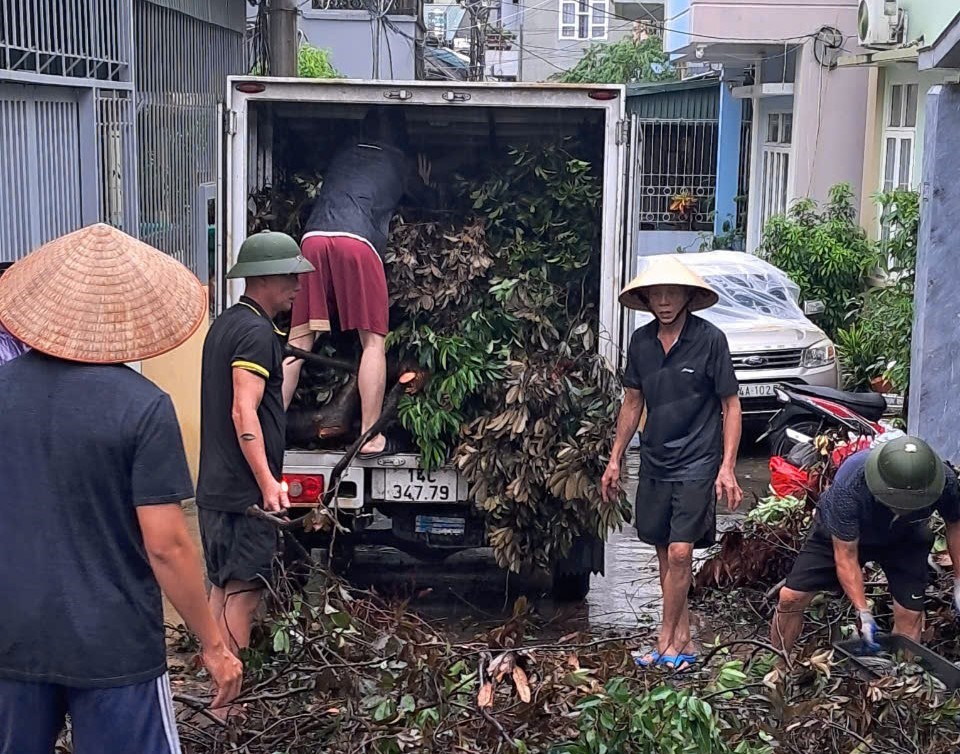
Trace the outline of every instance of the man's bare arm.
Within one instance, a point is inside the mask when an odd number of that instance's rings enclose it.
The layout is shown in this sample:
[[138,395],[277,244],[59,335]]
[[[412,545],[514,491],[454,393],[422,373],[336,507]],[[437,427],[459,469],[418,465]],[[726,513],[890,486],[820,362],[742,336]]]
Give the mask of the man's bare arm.
[[203,661],[217,687],[217,693],[212,706],[219,707],[228,703],[239,694],[242,680],[242,665],[226,645],[208,605],[199,557],[189,533],[179,504],[139,505],[136,510],[146,552],[153,572],[161,589],[190,629],[200,639]]
[[611,460],[615,459],[619,462],[637,431],[642,416],[644,400],[642,392],[638,389],[626,388],[623,402],[619,412],[615,438],[611,454]]
[[280,483],[274,476],[267,459],[262,428],[257,411],[263,396],[266,384],[261,377],[243,368],[236,367],[232,370],[233,392],[232,418],[243,455],[253,473],[262,494],[264,506],[267,510],[278,511],[289,506],[286,495],[283,491]]
[[723,455],[721,467],[727,469],[732,472],[736,466],[742,431],[742,410],[740,400],[737,395],[722,397],[721,402],[723,414]]
[[601,481],[601,496],[608,501],[616,500],[620,476],[620,462],[626,449],[637,430],[642,416],[643,408],[643,395],[639,389],[626,388],[623,402],[618,417],[615,439],[608,464]]
[[862,570],[859,562],[858,551],[858,541],[849,542],[833,537],[832,539],[837,575],[844,592],[858,612],[869,609],[865,594]]

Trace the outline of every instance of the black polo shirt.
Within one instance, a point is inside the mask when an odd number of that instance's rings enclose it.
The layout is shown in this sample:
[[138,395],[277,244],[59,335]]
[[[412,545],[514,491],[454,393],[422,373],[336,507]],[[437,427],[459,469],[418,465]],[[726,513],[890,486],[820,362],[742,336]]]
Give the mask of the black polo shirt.
[[679,338],[666,356],[658,338],[659,322],[655,320],[634,332],[629,348],[623,387],[641,390],[645,401],[648,416],[641,439],[641,475],[663,481],[705,480],[717,476],[722,458],[722,427],[721,398],[737,395],[738,386],[725,334],[714,325],[689,313]]
[[199,507],[230,512],[241,512],[251,505],[262,503],[259,486],[241,450],[232,417],[234,368],[244,369],[264,379],[266,383],[263,397],[257,411],[263,433],[268,464],[276,479],[281,478],[285,441],[285,415],[282,396],[283,370],[282,334],[260,306],[253,300],[245,296],[214,321],[204,343],[202,364],[200,464],[196,500]]

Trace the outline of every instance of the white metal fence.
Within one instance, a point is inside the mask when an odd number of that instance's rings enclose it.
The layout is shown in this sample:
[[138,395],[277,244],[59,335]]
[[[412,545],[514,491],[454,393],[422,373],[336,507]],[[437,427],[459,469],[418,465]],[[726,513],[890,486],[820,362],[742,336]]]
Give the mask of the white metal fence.
[[246,0],[0,0],[0,261],[17,260],[54,237],[99,219],[140,237],[185,263],[203,279],[207,275],[206,202],[216,177],[217,107],[226,94],[226,75],[245,71],[243,40]]

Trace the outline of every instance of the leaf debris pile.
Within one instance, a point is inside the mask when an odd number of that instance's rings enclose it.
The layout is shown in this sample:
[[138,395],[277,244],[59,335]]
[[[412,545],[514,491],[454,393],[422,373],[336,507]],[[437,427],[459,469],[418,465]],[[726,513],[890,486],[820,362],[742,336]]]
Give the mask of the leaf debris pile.
[[680,674],[636,668],[630,652],[650,646],[651,634],[599,637],[575,632],[549,641],[538,638],[544,631],[522,597],[515,606],[512,618],[499,627],[456,642],[399,604],[387,604],[372,594],[358,595],[329,580],[326,587],[309,589],[305,598],[295,589],[279,596],[286,609],[274,613],[257,648],[247,656],[247,689],[238,701],[244,712],[223,726],[203,710],[205,699],[190,691],[201,685],[195,663],[171,663],[183,749],[189,754],[315,754],[356,754],[536,752],[544,754],[598,754],[603,751],[627,754],[753,754],[829,752],[947,754],[960,746],[958,697],[937,691],[923,675],[864,680],[813,640],[789,666],[778,662],[777,652],[758,639],[733,639],[705,648],[697,671]]

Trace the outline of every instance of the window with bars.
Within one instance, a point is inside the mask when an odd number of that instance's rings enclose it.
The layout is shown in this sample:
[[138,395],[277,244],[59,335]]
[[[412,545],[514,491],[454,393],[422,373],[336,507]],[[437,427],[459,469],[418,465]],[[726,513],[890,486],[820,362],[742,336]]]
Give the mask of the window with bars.
[[792,139],[792,113],[786,112],[768,113],[766,124],[766,131],[761,152],[761,171],[760,222],[759,227],[762,231],[769,219],[786,212],[788,205],[790,162],[790,154]]
[[918,101],[918,84],[913,83],[892,84],[887,87],[885,122],[883,134],[883,145],[884,153],[883,164],[882,191],[910,188],[913,182],[913,163]]
[[608,29],[608,21],[610,17],[609,6],[609,0],[560,0],[560,27],[559,31],[560,39],[570,39],[602,41],[607,39]]

